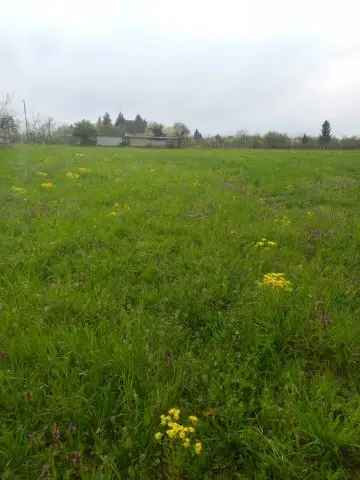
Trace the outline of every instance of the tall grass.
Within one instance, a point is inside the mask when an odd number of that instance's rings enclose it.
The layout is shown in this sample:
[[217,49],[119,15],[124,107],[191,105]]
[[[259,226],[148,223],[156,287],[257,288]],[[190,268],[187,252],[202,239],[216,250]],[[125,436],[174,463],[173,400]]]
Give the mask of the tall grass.
[[[360,479],[360,324],[359,320],[360,294],[360,165],[358,152],[226,151],[173,151],[56,147],[20,147],[0,150],[0,472],[2,479],[326,479]],[[153,436],[159,431],[160,415],[177,406],[183,418],[193,414],[200,418],[196,434],[204,447],[201,455],[177,445],[165,436],[159,443]],[[277,288],[261,283],[267,273],[283,273],[293,289]],[[276,245],[255,245],[264,238]]]

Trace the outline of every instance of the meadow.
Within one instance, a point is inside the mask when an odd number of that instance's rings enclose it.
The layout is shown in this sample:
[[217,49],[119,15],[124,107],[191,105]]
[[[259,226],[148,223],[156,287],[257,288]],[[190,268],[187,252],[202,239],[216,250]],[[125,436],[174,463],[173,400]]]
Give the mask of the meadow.
[[157,150],[19,146],[0,149],[0,479],[166,479],[173,480],[206,479],[320,479],[329,480],[360,479],[360,153],[335,151]]

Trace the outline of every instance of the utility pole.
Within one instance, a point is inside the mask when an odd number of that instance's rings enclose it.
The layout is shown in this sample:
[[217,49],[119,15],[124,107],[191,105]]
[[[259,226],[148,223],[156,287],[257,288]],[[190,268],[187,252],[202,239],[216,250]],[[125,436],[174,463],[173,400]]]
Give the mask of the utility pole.
[[24,109],[24,113],[26,129],[26,138],[28,142],[28,122],[27,117],[26,104],[24,99],[23,101]]

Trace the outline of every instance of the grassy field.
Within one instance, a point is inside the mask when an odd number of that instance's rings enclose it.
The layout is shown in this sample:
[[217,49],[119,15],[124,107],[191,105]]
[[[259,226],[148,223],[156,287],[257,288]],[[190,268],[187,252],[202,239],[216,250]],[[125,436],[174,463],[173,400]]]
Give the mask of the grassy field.
[[266,479],[360,479],[360,152],[332,152],[185,150],[174,151],[56,147],[17,147],[0,151],[0,479]]

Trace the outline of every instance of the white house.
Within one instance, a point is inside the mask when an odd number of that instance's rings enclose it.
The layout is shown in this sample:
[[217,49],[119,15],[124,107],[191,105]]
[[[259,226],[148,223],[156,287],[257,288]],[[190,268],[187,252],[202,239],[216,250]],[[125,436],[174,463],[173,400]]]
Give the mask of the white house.
[[111,146],[113,147],[118,146],[123,144],[123,137],[103,136],[98,136],[97,139],[97,145],[100,146]]
[[182,141],[181,137],[171,136],[166,136],[158,137],[154,136],[138,135],[125,135],[125,144],[132,147],[140,147],[169,148],[177,148],[182,145]]

